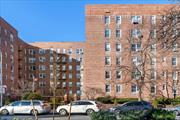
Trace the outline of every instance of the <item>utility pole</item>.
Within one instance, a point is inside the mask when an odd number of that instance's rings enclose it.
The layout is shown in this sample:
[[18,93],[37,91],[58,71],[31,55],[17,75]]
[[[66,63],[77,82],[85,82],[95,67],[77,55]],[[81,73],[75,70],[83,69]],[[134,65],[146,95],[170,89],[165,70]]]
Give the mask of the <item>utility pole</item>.
[[3,104],[3,87],[2,74],[2,52],[0,50],[0,96],[1,94],[0,101],[1,99],[0,104],[1,107]]

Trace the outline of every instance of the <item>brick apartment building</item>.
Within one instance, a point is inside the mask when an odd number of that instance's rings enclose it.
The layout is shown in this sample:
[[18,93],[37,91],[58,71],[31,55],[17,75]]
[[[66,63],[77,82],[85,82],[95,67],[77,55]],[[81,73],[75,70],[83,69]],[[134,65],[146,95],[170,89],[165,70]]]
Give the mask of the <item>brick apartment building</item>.
[[[156,25],[163,11],[171,8],[175,5],[148,5],[86,5],[86,42],[44,42],[26,43],[18,37],[18,32],[10,25],[4,19],[0,18],[0,44],[2,56],[1,57],[2,59],[0,67],[2,72],[1,79],[6,90],[5,95],[11,95],[13,94],[20,95],[25,92],[30,91],[37,92],[47,97],[52,95],[52,89],[55,81],[57,84],[58,92],[60,96],[70,96],[77,99],[81,97],[83,99],[87,98],[92,99],[99,96],[109,95],[113,97],[126,97],[134,98],[138,97],[139,88],[136,81],[132,72],[134,71],[125,72],[121,66],[127,66],[127,67],[139,64],[141,57],[140,52],[147,41],[150,33],[152,32],[154,37],[151,41],[155,41],[156,35]],[[146,73],[150,75],[144,80],[148,81],[142,89],[142,98],[149,99],[159,96],[168,96],[173,97],[173,95],[180,96],[179,78],[180,70],[180,55],[177,47],[175,51],[171,49],[166,55],[158,46],[154,44],[150,44],[152,51],[148,51],[152,57],[152,60],[147,60],[148,64],[145,68],[150,70]],[[132,37],[134,41],[129,43],[128,39],[132,40]],[[168,81],[162,76],[168,76]],[[141,35],[141,43],[139,40],[139,35]],[[53,76],[57,76],[56,82]],[[168,86],[175,82],[174,86]],[[33,85],[33,79],[34,81],[34,88]]]

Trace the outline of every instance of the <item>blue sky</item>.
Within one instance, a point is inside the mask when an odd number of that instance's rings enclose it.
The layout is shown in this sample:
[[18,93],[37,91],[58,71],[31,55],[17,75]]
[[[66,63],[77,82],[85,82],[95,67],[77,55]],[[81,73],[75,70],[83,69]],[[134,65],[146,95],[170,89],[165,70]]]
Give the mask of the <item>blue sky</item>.
[[85,5],[88,4],[150,4],[162,4],[173,3],[167,0],[0,0],[0,16],[2,17],[18,30],[20,38],[27,42],[31,42],[54,41],[85,41]]

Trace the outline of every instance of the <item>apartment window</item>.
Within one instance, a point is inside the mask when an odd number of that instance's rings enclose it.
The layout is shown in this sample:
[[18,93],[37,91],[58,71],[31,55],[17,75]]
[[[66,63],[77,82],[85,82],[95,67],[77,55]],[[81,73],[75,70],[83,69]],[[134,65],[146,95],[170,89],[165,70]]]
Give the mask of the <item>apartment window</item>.
[[119,25],[121,24],[121,16],[116,16],[116,20],[115,18],[116,22],[116,24]]
[[62,79],[66,79],[66,73],[62,73]]
[[140,71],[136,69],[136,71],[135,69],[132,73],[132,79],[134,79],[138,80],[141,76],[141,71]]
[[62,58],[62,62],[66,62],[66,57],[64,55]]
[[151,94],[155,94],[156,92],[156,85],[151,85],[151,86],[150,90]]
[[161,77],[167,77],[166,74],[167,76],[166,71],[162,71],[161,75],[163,76]]
[[69,95],[72,95],[72,90],[69,90]]
[[50,65],[50,70],[53,71],[53,65]]
[[56,49],[56,52],[59,53],[60,53],[60,49]]
[[177,66],[177,59],[178,58],[174,57],[172,59],[172,64],[173,66]]
[[76,75],[76,79],[80,79],[81,77],[81,76],[78,72]]
[[106,24],[110,24],[110,16],[105,16],[104,19],[104,23]]
[[117,52],[121,51],[121,44],[120,43],[116,43],[116,50]]
[[166,57],[162,57],[162,62],[166,62]]
[[46,50],[44,49],[39,49],[39,54],[45,54]]
[[69,82],[69,87],[72,87],[72,82]]
[[49,50],[50,54],[53,54],[54,50],[53,48],[50,48],[50,52]]
[[69,65],[69,69],[71,72],[72,69],[72,65]]
[[35,55],[35,50],[33,49],[29,49],[29,54],[31,55]]
[[105,79],[111,79],[111,71],[105,71]]
[[116,38],[120,38],[121,36],[121,30],[120,29],[116,29]]
[[110,43],[105,43],[105,51],[110,51]]
[[151,59],[151,65],[156,65],[156,59],[157,58],[153,57]]
[[12,45],[10,45],[10,48],[11,52],[14,52],[14,46]]
[[156,71],[155,70],[151,70],[151,76],[150,76],[152,80],[155,80],[156,78]]
[[46,82],[42,81],[40,82],[39,83],[39,87],[43,87],[46,86]]
[[133,65],[137,66],[141,64],[142,60],[141,62],[141,57],[133,57],[132,60]]
[[50,57],[50,62],[53,63],[53,57]]
[[34,79],[35,75],[35,74],[30,73],[29,75],[29,79]]
[[33,71],[36,70],[36,66],[33,65],[28,68]]
[[73,62],[72,61],[72,57],[69,57],[69,63]]
[[53,79],[54,75],[53,77],[53,73],[50,73],[50,79]]
[[68,54],[72,54],[73,52],[73,50],[72,49],[68,49]]
[[76,85],[77,87],[81,87],[81,83],[79,82],[77,82]]
[[80,71],[81,67],[82,66],[78,65],[76,67],[76,71]]
[[72,79],[72,73],[69,73],[69,79]]
[[141,30],[139,29],[133,29],[131,32],[131,37],[138,38],[142,36]]
[[150,19],[151,25],[155,25],[156,23],[156,17],[157,16],[154,15],[150,16]]
[[178,44],[177,43],[173,43],[172,48],[173,52],[177,52],[178,48]]
[[121,63],[121,57],[116,57],[116,65],[120,65]]
[[111,89],[111,85],[107,84],[105,86],[105,91],[106,93],[110,93]]
[[66,49],[62,49],[62,53],[65,54],[66,54]]
[[29,58],[29,63],[35,63],[36,62],[36,58]]
[[116,91],[117,93],[121,93],[122,91],[122,85],[118,84],[116,86]]
[[178,80],[178,71],[173,71],[172,74],[172,79],[174,80]]
[[66,65],[62,65],[62,70],[65,71],[66,69]]
[[39,73],[39,78],[46,78],[46,74],[44,73]]
[[116,71],[116,79],[121,79],[121,71]]
[[39,57],[39,62],[45,62],[46,60],[46,58],[44,57]]
[[156,51],[156,44],[151,44],[151,51],[154,52]]
[[39,65],[39,70],[43,71],[46,70],[46,66],[44,65]]
[[132,16],[131,18],[131,22],[134,24],[138,24],[142,23],[142,16]]
[[66,87],[66,82],[63,82],[62,85],[63,88]]
[[131,50],[134,51],[140,51],[141,49],[141,43],[134,43],[136,44],[131,44]]
[[133,84],[131,86],[131,92],[133,93],[137,93],[139,90],[137,85]]
[[11,65],[11,71],[13,74],[14,70],[14,66]]
[[111,32],[111,30],[109,29],[105,29],[105,36],[106,38],[110,38]]
[[11,63],[14,63],[14,59],[13,55],[10,55],[10,59]]
[[152,29],[154,30],[151,30],[150,34],[152,39],[155,39],[156,37],[156,29]]
[[106,56],[105,59],[105,65],[110,65],[111,64],[111,60],[109,56]]

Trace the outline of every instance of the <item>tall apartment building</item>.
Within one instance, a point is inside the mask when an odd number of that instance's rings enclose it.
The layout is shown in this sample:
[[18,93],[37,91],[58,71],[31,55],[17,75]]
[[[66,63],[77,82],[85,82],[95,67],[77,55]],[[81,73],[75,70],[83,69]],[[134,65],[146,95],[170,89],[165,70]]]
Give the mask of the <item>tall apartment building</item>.
[[[174,7],[174,5],[154,5],[148,4],[144,5],[86,5],[86,42],[44,42],[26,43],[18,37],[18,32],[10,25],[4,19],[0,18],[0,47],[1,51],[0,68],[2,74],[0,74],[0,79],[3,85],[6,90],[4,95],[7,96],[15,94],[15,95],[19,96],[26,92],[31,91],[37,92],[46,97],[50,97],[52,94],[54,86],[58,89],[57,94],[65,99],[72,97],[76,99],[93,99],[99,96],[104,96],[109,95],[113,97],[136,98],[139,96],[138,92],[143,91],[141,96],[145,99],[150,99],[159,96],[170,96],[168,97],[180,96],[180,70],[180,62],[179,45],[174,45],[170,50],[163,49],[156,43],[157,33],[157,27],[164,11]],[[137,82],[144,80],[146,81],[141,90],[140,87],[141,83]],[[139,67],[144,59],[145,66]],[[143,58],[146,56],[151,56],[147,59]],[[148,49],[144,49],[146,44]],[[143,74],[145,79],[141,79]],[[142,68],[146,71],[145,73]]]
[[[147,65],[142,67],[147,71],[139,71],[139,76],[144,77],[148,77],[143,80],[147,81],[142,89],[142,97],[145,99],[150,99],[159,96],[167,96],[167,88],[169,97],[180,96],[180,85],[177,81],[179,80],[180,68],[180,53],[176,45],[177,50],[175,51],[171,50],[166,54],[159,51],[161,49],[156,44],[156,27],[159,21],[166,10],[171,9],[175,5],[152,5],[148,4],[146,5],[86,5],[86,39],[84,61],[84,73],[83,96],[86,98],[93,98],[95,97],[109,95],[113,97],[124,97],[137,98],[140,92],[139,88],[137,84],[139,79],[142,80],[137,74],[133,74],[138,70],[132,71],[135,64],[137,69],[137,65],[143,62],[141,57],[146,57],[142,56],[145,45],[148,44],[152,51],[149,50],[147,57],[149,54],[152,58],[151,62],[150,60],[144,61]],[[165,73],[169,81],[162,77]],[[170,87],[170,86],[175,80],[175,85]],[[146,74],[146,76],[142,76],[142,74]],[[151,34],[151,40],[149,38]],[[96,95],[92,95],[92,93]]]

